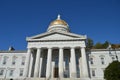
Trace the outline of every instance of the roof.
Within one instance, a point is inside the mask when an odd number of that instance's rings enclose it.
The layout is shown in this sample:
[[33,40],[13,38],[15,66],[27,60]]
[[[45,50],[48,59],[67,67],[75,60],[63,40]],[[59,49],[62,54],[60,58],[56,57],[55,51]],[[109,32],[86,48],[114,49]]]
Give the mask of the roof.
[[29,41],[41,41],[54,40],[79,40],[77,39],[81,40],[79,39],[84,40],[87,38],[86,35],[80,35],[72,33],[58,32],[44,32],[46,33],[39,34],[31,37],[27,37],[26,40]]
[[120,49],[92,49],[89,51],[120,51]]
[[0,50],[0,53],[27,53],[27,50],[16,50],[12,51],[4,50]]

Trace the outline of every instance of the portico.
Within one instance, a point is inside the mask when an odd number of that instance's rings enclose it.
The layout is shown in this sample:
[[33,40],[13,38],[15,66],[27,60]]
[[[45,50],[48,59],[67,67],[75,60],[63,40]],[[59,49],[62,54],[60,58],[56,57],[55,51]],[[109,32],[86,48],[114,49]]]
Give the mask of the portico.
[[[44,55],[45,56],[43,52],[42,51],[46,50],[47,52],[46,56],[47,56],[46,62],[46,66],[43,67],[44,68],[46,67],[46,73],[44,77],[48,78],[51,77],[55,77],[55,73],[53,72],[58,72],[58,77],[63,78],[65,77],[70,78],[70,77],[77,78],[77,72],[78,71],[76,68],[77,65],[76,62],[77,59],[75,58],[79,57],[77,56],[78,54],[83,56],[79,56],[80,57],[84,56],[85,57],[85,56],[84,52],[75,53],[77,50],[81,50],[81,52],[83,48],[74,48],[76,47],[66,48],[67,47],[61,48],[62,47],[58,48],[53,48],[55,47],[51,48],[53,47],[49,48],[45,48],[47,49],[43,48],[33,49],[31,50],[38,50],[33,52],[37,52],[36,53],[31,53],[30,51],[29,55],[30,53],[32,57],[30,57],[32,60],[33,63],[34,60],[33,59],[35,59],[35,63],[36,64],[31,66],[33,67],[34,65],[34,69],[32,70],[30,67],[28,71],[29,73],[29,75],[31,71],[32,72],[31,74],[33,77],[42,77],[41,73],[42,75],[41,69],[43,68],[39,66],[43,64],[41,63],[44,61],[40,61],[43,60],[40,58],[45,58],[41,55]],[[79,70],[82,70],[83,74],[82,72],[83,75],[78,74],[82,77],[83,76],[89,76],[87,75],[88,73],[87,71],[87,74],[84,74],[84,70],[80,68],[83,68],[81,67],[79,67]],[[84,67],[88,68],[87,67],[84,62],[84,60],[83,61],[83,65],[84,65],[83,67],[86,68]],[[55,68],[58,68],[58,71],[55,71]],[[34,76],[32,73],[33,73],[32,71],[34,70]],[[35,57],[33,57],[34,54],[37,56]],[[81,65],[82,65],[82,64],[78,63]],[[30,75],[28,76],[31,77]],[[83,59],[85,59],[83,58],[81,58]],[[45,63],[45,61],[43,62]]]
[[27,64],[29,65],[27,73],[28,73],[28,77],[43,78],[48,78],[46,79],[55,78],[61,78],[59,79],[66,78],[89,78],[88,66],[87,64],[85,48],[86,47],[85,44],[86,36],[82,35],[78,35],[73,33],[70,33],[69,30],[68,24],[64,21],[60,19],[60,16],[58,16],[58,17],[55,21],[51,22],[49,27],[47,31],[45,33],[30,37],[27,38],[28,46],[28,53],[30,62]]

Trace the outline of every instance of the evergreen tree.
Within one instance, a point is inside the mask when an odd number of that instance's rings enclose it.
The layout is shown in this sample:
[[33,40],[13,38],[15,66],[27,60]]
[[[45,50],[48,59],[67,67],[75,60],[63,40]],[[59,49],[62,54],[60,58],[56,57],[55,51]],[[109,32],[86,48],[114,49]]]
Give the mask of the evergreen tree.
[[99,42],[95,44],[94,48],[97,49],[102,49],[102,44]]
[[94,43],[92,39],[88,38],[87,41],[87,47],[86,45],[87,49],[92,49]]
[[106,49],[109,45],[109,43],[110,42],[106,41],[102,44],[102,48]]
[[104,78],[107,80],[120,80],[120,62],[116,61],[113,61],[113,62],[109,64],[107,68],[105,69],[104,74]]

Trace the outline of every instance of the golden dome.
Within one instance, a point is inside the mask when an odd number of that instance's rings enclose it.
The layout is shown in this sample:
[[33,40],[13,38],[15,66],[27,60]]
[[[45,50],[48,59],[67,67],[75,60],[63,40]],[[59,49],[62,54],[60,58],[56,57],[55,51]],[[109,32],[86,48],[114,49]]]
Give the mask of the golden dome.
[[47,30],[49,32],[53,32],[55,31],[62,32],[60,31],[65,32],[69,32],[69,26],[68,25],[64,20],[60,19],[60,15],[58,15],[57,19],[51,22]]
[[67,23],[63,20],[55,20],[49,24],[51,25],[49,26],[56,25],[63,25],[67,26]]
[[50,23],[50,26],[57,25],[62,25],[67,26],[67,23],[63,20],[60,19],[60,15],[58,15],[58,18]]

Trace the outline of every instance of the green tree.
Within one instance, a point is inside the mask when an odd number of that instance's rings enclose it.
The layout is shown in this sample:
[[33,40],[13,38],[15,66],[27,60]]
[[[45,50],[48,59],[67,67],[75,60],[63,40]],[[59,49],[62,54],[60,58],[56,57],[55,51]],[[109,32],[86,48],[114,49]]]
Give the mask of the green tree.
[[120,49],[120,44],[118,46]]
[[114,50],[116,47],[116,46],[117,45],[113,44],[111,45]]
[[120,48],[120,44],[112,44],[112,48],[115,49]]
[[102,44],[102,48],[106,49],[109,45],[109,43],[110,42],[106,41]]
[[113,61],[113,62],[109,64],[107,68],[105,69],[104,74],[104,78],[107,80],[120,80],[120,62],[116,61]]
[[99,42],[95,44],[94,48],[97,49],[102,49],[102,44]]
[[86,45],[87,49],[92,49],[94,43],[92,39],[88,38],[87,41],[87,47]]

